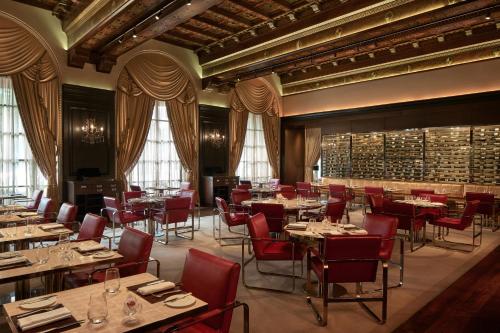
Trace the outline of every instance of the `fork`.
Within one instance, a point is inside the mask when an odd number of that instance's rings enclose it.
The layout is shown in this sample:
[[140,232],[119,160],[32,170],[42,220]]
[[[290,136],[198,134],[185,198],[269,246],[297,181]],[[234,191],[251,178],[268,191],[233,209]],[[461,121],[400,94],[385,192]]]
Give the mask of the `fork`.
[[190,292],[182,295],[178,295],[180,296],[167,300],[166,300],[162,303],[168,303],[180,300],[185,298],[193,294]]
[[160,298],[166,295],[170,294],[179,293],[177,292],[182,292],[182,290],[171,290],[169,291],[168,291],[160,293],[155,293],[151,294],[153,297]]

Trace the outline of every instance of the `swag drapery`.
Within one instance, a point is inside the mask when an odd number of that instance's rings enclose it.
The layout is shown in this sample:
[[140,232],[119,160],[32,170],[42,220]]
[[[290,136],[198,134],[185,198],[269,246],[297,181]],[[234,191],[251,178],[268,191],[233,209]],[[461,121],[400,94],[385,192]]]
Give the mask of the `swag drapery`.
[[318,161],[320,157],[321,137],[321,128],[305,128],[305,169],[304,180],[307,182],[311,182],[313,179],[313,167]]
[[262,115],[263,128],[266,148],[274,179],[279,177],[279,101],[276,95],[265,83],[258,79],[238,83],[232,93],[230,105],[230,124],[229,147],[230,161],[229,169],[230,175],[234,175],[240,161],[244,145],[248,116],[248,112]]
[[26,135],[33,157],[41,172],[48,180],[47,196],[58,202],[57,171],[57,161],[58,147],[60,143],[58,132],[58,127],[60,111],[60,100],[59,79],[54,65],[42,44],[29,32],[16,24],[5,19],[0,19],[0,75],[11,77],[20,115]]
[[134,167],[140,156],[148,135],[155,100],[161,100],[166,102],[168,115],[176,150],[182,165],[186,173],[186,178],[196,190],[198,183],[198,113],[195,92],[187,74],[174,62],[167,57],[157,54],[143,54],[131,60],[121,73],[118,81],[117,98],[117,112],[116,116],[117,132],[116,142],[117,152],[117,170],[118,180],[123,184],[123,189],[127,188],[126,174]]

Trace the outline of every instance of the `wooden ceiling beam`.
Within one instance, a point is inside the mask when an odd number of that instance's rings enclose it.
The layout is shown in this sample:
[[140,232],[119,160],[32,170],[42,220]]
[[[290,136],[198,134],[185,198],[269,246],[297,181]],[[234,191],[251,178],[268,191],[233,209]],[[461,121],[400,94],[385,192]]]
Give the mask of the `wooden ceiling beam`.
[[158,36],[156,39],[163,42],[179,46],[184,48],[191,49],[197,48],[201,46],[191,41],[174,37],[170,35],[164,34],[165,35]]
[[266,21],[270,19],[271,18],[267,15],[253,8],[251,8],[245,5],[239,1],[238,2],[231,0],[227,0],[231,5],[232,6],[242,11],[257,17],[258,18],[264,21]]
[[251,22],[245,19],[239,17],[235,19],[235,15],[223,9],[216,7],[214,7],[207,10],[207,12],[220,17],[234,24],[242,26],[245,28],[248,28],[252,26]]
[[191,44],[200,47],[206,46],[205,45],[204,41],[188,36],[186,36],[182,35],[175,31],[169,31],[168,34],[164,34],[167,36],[171,36],[185,43]]
[[292,8],[289,3],[285,0],[273,0],[272,2],[274,6],[278,7],[278,8],[284,12],[287,12],[291,10]]
[[199,23],[204,24],[208,26],[212,29],[219,31],[228,35],[231,35],[237,32],[237,31],[229,29],[228,27],[224,27],[209,19],[205,18],[201,16],[196,16],[198,17],[194,17],[189,21],[191,21],[196,24]]
[[193,34],[198,36],[202,36],[203,38],[208,39],[212,41],[216,41],[220,39],[220,37],[215,35],[211,34],[204,30],[183,24],[184,25],[180,25],[174,29],[181,30],[179,31],[185,30]]

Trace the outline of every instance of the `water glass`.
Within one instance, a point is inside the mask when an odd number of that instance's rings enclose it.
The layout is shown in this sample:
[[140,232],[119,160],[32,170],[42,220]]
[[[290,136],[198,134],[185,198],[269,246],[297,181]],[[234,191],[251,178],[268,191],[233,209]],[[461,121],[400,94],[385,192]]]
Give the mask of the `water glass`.
[[130,324],[137,322],[137,318],[134,316],[142,310],[142,304],[138,302],[137,298],[132,295],[134,294],[129,293],[126,298],[123,305],[123,311],[127,316],[124,320],[125,323]]
[[27,218],[26,221],[26,226],[25,230],[24,235],[28,237],[32,236],[33,232],[34,225],[32,224],[32,220],[31,218]]
[[10,233],[5,232],[5,236],[8,237],[17,237],[17,223],[9,223],[7,226],[8,229],[9,227]]
[[105,275],[105,280],[104,287],[106,292],[110,294],[114,294],[118,292],[120,287],[120,277],[118,268],[110,268],[106,270]]
[[101,324],[105,321],[108,314],[106,297],[106,293],[91,295],[89,301],[89,306],[87,314],[89,321],[93,324]]
[[45,264],[48,262],[49,258],[49,247],[44,245],[40,244],[40,246],[36,248],[36,259],[39,264]]

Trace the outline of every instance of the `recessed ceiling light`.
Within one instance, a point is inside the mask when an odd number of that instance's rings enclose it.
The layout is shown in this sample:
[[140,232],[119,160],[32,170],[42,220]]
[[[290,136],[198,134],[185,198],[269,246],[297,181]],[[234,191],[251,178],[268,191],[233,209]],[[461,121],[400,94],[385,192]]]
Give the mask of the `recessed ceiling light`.
[[135,29],[134,30],[132,36],[133,38],[137,38],[137,35]]
[[491,13],[487,13],[485,17],[486,20],[491,20],[492,16],[491,18]]
[[160,13],[159,13],[155,15],[155,19],[158,21],[160,19],[160,15],[159,17]]

